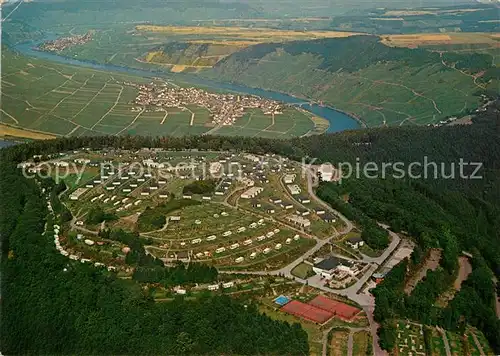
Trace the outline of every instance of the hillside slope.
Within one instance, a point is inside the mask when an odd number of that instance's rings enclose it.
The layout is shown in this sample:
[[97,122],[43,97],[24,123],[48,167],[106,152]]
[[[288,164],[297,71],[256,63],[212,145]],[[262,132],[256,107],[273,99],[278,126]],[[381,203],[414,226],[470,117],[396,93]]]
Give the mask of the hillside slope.
[[498,74],[493,79],[490,74],[494,69],[491,56],[484,54],[470,54],[442,53],[421,49],[395,48],[384,45],[375,36],[355,36],[350,38],[326,39],[278,44],[259,44],[233,54],[219,62],[214,69],[202,74],[220,80],[280,91],[328,104],[357,116],[369,126],[412,124],[422,125],[437,122],[449,116],[464,115],[478,106],[480,98],[477,94],[490,90],[497,90]]

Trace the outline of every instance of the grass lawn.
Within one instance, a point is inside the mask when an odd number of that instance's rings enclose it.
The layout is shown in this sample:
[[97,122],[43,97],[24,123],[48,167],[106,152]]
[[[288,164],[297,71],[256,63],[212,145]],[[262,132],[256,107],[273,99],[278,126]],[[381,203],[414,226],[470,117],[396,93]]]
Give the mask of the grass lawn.
[[291,271],[292,275],[293,275],[302,279],[305,279],[314,275],[314,273],[311,265],[304,263],[302,263],[298,265]]
[[[71,174],[64,178],[63,179],[69,190],[71,191],[75,189],[79,186],[84,186],[86,182],[88,182],[92,179],[98,175],[97,169],[86,169],[81,175],[77,174]],[[60,173],[64,174],[64,171]]]
[[353,355],[367,355],[368,351],[372,349],[372,339],[371,334],[367,331],[359,331],[361,332],[356,332],[353,336]]
[[365,255],[371,257],[379,257],[382,255],[383,251],[377,250],[375,250],[369,247],[369,246],[365,244],[359,248],[359,251]]
[[329,335],[329,349],[328,356],[343,356],[347,355],[349,331],[346,329],[332,329]]

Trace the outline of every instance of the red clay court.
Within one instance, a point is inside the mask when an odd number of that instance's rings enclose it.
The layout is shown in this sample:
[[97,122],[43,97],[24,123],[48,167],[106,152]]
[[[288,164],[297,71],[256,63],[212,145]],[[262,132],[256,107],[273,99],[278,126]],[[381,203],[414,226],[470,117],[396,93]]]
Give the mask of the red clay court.
[[341,302],[335,301],[321,295],[319,295],[313,299],[308,304],[315,307],[329,312],[343,319],[350,320],[361,311],[359,309]]
[[301,301],[292,300],[280,309],[281,310],[293,315],[321,324],[325,323],[327,321],[333,317],[333,313],[329,311],[321,309],[311,305],[300,302]]

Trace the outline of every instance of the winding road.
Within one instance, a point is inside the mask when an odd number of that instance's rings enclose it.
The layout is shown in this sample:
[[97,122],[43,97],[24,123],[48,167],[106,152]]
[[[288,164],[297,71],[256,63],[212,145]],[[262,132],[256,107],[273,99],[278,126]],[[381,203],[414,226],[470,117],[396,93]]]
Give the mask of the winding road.
[[[314,247],[298,258],[286,266],[280,269],[272,271],[220,271],[221,273],[232,274],[242,274],[262,276],[271,275],[276,276],[280,275],[315,288],[326,292],[346,297],[360,305],[365,313],[369,322],[369,328],[372,335],[373,348],[375,356],[388,354],[379,347],[377,331],[379,326],[374,319],[373,314],[375,307],[375,302],[374,297],[368,294],[363,294],[359,292],[377,269],[386,259],[390,257],[401,241],[400,237],[395,233],[389,230],[387,226],[379,224],[387,230],[391,237],[391,243],[381,256],[377,257],[370,257],[363,255],[362,261],[369,265],[365,268],[363,276],[356,281],[356,283],[347,288],[339,290],[326,286],[319,276],[314,276],[306,280],[293,276],[291,272],[294,268],[319,250],[338,236],[347,234],[354,228],[354,224],[348,219],[319,198],[314,191],[315,182],[314,175],[310,167],[302,165],[303,172],[307,175],[308,194],[320,205],[337,216],[343,221],[345,226],[342,231],[338,231],[333,235],[326,239],[321,239],[314,237],[317,243]],[[323,350],[326,350],[325,341],[323,345]]]
[[[363,287],[369,280],[372,275],[386,259],[390,257],[399,244],[400,240],[399,236],[393,232],[389,230],[387,226],[379,224],[387,230],[391,237],[391,243],[381,256],[377,257],[370,257],[363,255],[359,261],[368,264],[363,271],[363,275],[352,285],[344,289],[333,289],[327,286],[323,280],[317,275],[306,280],[293,276],[291,272],[298,265],[313,255],[323,247],[342,235],[347,234],[354,229],[354,224],[348,219],[319,198],[315,193],[313,188],[317,185],[317,180],[311,168],[303,164],[302,169],[307,177],[307,185],[308,193],[315,202],[340,218],[344,222],[344,227],[341,231],[337,231],[331,236],[325,239],[321,239],[315,236],[306,234],[310,238],[316,240],[316,245],[298,258],[280,269],[272,271],[220,271],[220,273],[231,274],[240,274],[260,276],[283,276],[287,278],[323,291],[345,297],[360,305],[365,313],[369,323],[369,329],[372,335],[373,347],[375,356],[387,354],[379,346],[377,333],[378,325],[374,320],[373,315],[375,304],[374,297],[369,294],[359,293]],[[71,222],[71,228],[90,234],[97,234],[97,232],[88,230],[80,226],[76,226],[77,217],[75,216]],[[349,338],[349,355],[352,355],[352,332]],[[238,209],[237,200],[235,202],[235,206],[231,205],[227,199],[223,204]],[[324,340],[323,349],[325,352],[327,346]],[[127,167],[121,167],[120,172],[121,174]],[[367,330],[367,328],[360,328],[360,330]]]

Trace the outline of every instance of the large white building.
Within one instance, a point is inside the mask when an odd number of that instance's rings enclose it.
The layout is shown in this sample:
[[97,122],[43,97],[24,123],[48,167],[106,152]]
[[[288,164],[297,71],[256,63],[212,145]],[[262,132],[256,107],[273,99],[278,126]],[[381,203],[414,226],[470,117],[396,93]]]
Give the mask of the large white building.
[[310,220],[301,216],[295,215],[291,215],[286,217],[286,219],[290,222],[301,227],[306,228],[310,226],[311,224]]
[[76,190],[69,196],[70,200],[77,200],[89,189],[87,188],[79,188]]
[[298,185],[294,184],[293,185],[289,185],[287,186],[290,192],[290,194],[295,195],[299,195],[301,193],[301,189]]
[[243,193],[241,194],[241,198],[246,199],[250,199],[254,198],[264,190],[262,187],[251,187]]
[[329,280],[333,279],[335,274],[339,272],[345,272],[349,274],[353,274],[351,268],[351,264],[349,261],[334,257],[330,257],[321,261],[313,266],[313,271],[317,274]]
[[339,181],[340,177],[340,173],[332,164],[326,163],[321,165],[320,165],[318,169],[318,173],[322,181],[326,182]]
[[286,174],[283,179],[284,183],[287,184],[291,184],[295,181],[296,177],[296,174]]

